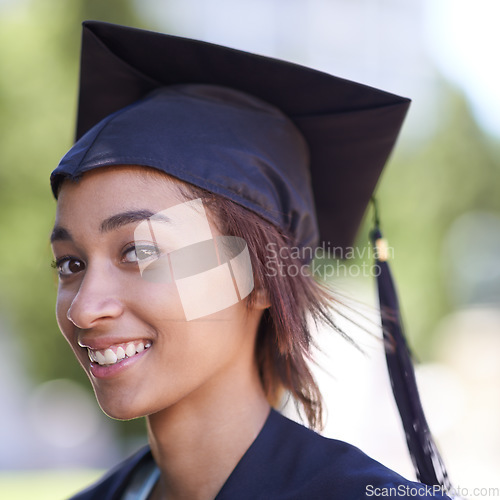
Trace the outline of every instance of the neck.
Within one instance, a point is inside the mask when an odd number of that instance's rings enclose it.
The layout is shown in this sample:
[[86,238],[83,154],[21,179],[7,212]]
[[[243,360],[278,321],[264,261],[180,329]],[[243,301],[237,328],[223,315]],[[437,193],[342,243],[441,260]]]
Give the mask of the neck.
[[239,461],[255,439],[262,428],[269,413],[269,405],[265,397],[256,368],[247,372],[247,376],[235,373],[233,377],[225,377],[225,381],[214,381],[212,386],[200,388],[178,403],[160,412],[147,417],[148,432],[152,453],[161,472],[161,478],[154,492],[154,498],[174,500],[182,499],[199,500],[212,499],[216,496]]

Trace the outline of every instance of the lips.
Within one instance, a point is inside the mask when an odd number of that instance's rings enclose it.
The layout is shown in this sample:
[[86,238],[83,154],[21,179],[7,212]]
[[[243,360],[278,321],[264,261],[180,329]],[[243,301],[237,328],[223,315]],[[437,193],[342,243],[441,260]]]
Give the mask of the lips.
[[144,340],[138,340],[125,343],[111,345],[103,349],[94,349],[88,346],[81,346],[87,348],[89,360],[102,366],[107,366],[114,365],[121,362],[126,359],[131,358],[150,348],[152,344],[150,341]]

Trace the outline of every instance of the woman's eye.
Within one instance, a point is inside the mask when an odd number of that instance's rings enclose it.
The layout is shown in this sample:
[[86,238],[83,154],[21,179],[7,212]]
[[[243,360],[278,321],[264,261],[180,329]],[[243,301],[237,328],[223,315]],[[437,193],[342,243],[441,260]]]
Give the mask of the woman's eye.
[[54,268],[56,268],[60,276],[70,276],[79,272],[85,269],[85,264],[80,260],[73,258],[69,257],[66,257],[56,260]]
[[145,246],[141,245],[132,247],[127,250],[124,255],[124,261],[129,262],[140,262],[159,257],[159,252],[157,248],[153,246]]

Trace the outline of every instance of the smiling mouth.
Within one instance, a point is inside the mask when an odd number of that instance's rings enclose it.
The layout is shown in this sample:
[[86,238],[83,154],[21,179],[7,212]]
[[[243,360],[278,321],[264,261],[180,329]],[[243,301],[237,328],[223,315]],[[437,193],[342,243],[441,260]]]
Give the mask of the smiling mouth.
[[119,363],[125,359],[131,358],[145,350],[149,349],[152,345],[150,341],[144,341],[129,342],[124,344],[113,345],[105,349],[99,350],[95,350],[87,347],[88,354],[90,361],[94,362],[102,366],[110,366]]

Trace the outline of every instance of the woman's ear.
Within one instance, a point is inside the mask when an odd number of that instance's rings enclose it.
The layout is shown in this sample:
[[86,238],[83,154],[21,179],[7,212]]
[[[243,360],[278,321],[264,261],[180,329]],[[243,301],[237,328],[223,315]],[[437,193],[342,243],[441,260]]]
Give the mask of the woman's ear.
[[252,304],[253,308],[259,310],[263,310],[267,309],[271,307],[269,296],[267,290],[261,287],[256,287],[253,291],[254,297],[253,295],[253,300]]

